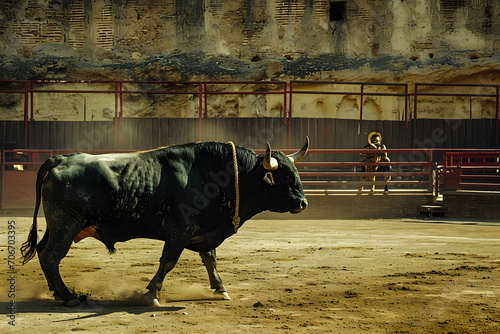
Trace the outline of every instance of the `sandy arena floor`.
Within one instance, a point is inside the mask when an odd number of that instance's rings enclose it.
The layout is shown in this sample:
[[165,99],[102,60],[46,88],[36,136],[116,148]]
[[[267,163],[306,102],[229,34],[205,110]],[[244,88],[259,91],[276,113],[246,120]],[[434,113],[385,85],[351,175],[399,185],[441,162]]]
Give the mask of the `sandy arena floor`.
[[[500,333],[500,222],[486,221],[466,221],[435,218],[423,220],[321,220],[317,221],[285,220],[276,221],[258,220],[247,222],[237,235],[226,240],[218,250],[218,268],[232,300],[215,300],[209,287],[208,277],[198,254],[185,250],[176,268],[166,277],[160,300],[162,307],[141,306],[140,298],[156,270],[162,247],[162,242],[142,239],[117,244],[117,252],[110,256],[104,246],[94,239],[88,238],[74,245],[62,263],[62,275],[67,285],[81,295],[89,295],[85,305],[70,309],[52,300],[37,258],[22,267],[17,265],[15,275],[8,272],[8,221],[15,221],[16,262],[21,258],[19,248],[25,240],[31,223],[31,218],[1,217],[0,250],[2,261],[0,332],[49,333],[151,333],[155,332],[172,333]],[[10,301],[15,301],[15,327],[9,325]],[[39,239],[43,234],[45,221],[42,217],[39,221]],[[14,282],[15,297],[8,296]]]

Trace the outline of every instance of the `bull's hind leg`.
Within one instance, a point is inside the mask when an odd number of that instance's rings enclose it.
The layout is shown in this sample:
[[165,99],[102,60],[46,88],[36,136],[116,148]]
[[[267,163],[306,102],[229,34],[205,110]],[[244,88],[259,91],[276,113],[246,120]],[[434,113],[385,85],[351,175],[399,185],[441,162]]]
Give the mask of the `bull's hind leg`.
[[55,219],[47,217],[47,231],[38,247],[39,251],[39,258],[42,269],[46,277],[50,290],[54,292],[54,298],[63,300],[66,306],[78,306],[80,302],[68,289],[64,283],[60,275],[59,266],[61,260],[65,257],[71,246],[73,239],[77,234],[81,228],[78,224],[67,224],[68,219]]
[[[45,247],[49,238],[49,234],[48,230],[46,230],[44,235],[40,242],[37,244],[36,248],[42,270],[43,271],[47,281],[48,285],[50,291],[54,291],[54,285],[53,285],[48,276],[45,267],[45,262],[40,260],[40,255]],[[54,296],[56,300],[60,300],[60,297],[54,292]]]
[[67,253],[71,245],[71,241],[61,241],[56,244],[50,242],[50,239],[49,242],[39,255],[41,265],[49,285],[49,289],[54,291],[54,298],[63,300],[66,306],[76,306],[80,304],[80,302],[68,289],[62,280],[59,270],[59,265],[61,260]]
[[201,252],[199,253],[206,268],[208,273],[211,286],[212,289],[215,289],[214,294],[219,295],[222,299],[231,300],[222,282],[222,280],[217,271],[216,266],[216,249],[208,252]]

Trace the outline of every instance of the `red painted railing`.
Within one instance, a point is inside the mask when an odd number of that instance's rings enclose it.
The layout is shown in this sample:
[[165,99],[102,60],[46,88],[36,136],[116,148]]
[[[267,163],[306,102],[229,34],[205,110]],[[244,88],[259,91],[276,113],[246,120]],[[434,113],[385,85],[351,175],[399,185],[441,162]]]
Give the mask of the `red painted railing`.
[[[292,96],[297,94],[344,95],[355,95],[360,96],[360,101],[359,108],[360,112],[359,119],[363,120],[363,114],[364,96],[381,96],[404,97],[405,101],[404,106],[404,111],[406,126],[408,128],[408,99],[410,95],[408,92],[408,84],[402,83],[389,83],[367,82],[349,82],[327,81],[290,81],[290,95],[289,93],[290,104],[289,116],[291,119],[292,111]],[[295,90],[293,85],[300,85],[313,86],[318,84],[325,85],[339,86],[340,85],[348,85],[352,87],[359,87],[359,91],[355,88],[350,91],[327,91],[323,90],[319,91],[303,90]],[[371,92],[364,90],[367,87],[379,86],[397,88],[403,91],[401,93],[381,92]]]
[[448,190],[500,190],[500,151],[494,152],[449,152],[445,154],[443,169],[444,188]]
[[[444,149],[399,149],[377,150],[377,153],[387,152],[391,159],[390,163],[369,163],[349,160],[357,159],[359,153],[367,151],[362,149],[310,149],[305,161],[297,163],[299,171],[306,193],[323,195],[327,194],[352,192],[362,185],[389,186],[389,194],[398,194],[402,192],[416,192],[436,195],[436,190],[441,181],[438,175],[443,171],[445,185],[445,189],[476,189],[497,190],[500,186],[500,150],[486,150],[482,152],[467,149],[448,152]],[[35,184],[38,167],[49,157],[60,154],[72,153],[72,150],[3,150],[1,156],[0,166],[1,178],[1,189],[0,209],[23,208],[32,208],[35,200]],[[374,165],[378,166],[389,165],[393,167],[392,172],[379,172],[369,173],[361,171],[361,166]],[[391,177],[391,181],[360,181],[361,176]],[[432,161],[437,152],[445,152],[443,166],[439,167]],[[96,150],[87,152],[93,154],[127,152],[134,152],[130,150]],[[412,159],[405,160],[404,157],[418,157],[419,161]],[[256,149],[256,153],[264,153],[264,150]],[[296,150],[282,150],[288,154]],[[319,159],[324,160],[326,155],[328,161],[316,161]]]
[[[52,93],[105,94],[114,94],[114,121],[116,130],[119,125],[117,119],[123,116],[123,94],[161,94],[165,95],[186,94],[198,95],[199,136],[201,140],[202,128],[203,124],[202,119],[208,117],[209,95],[273,94],[283,96],[283,123],[289,126],[289,142],[293,110],[292,105],[302,94],[317,94],[354,95],[361,96],[359,119],[363,120],[363,100],[365,96],[391,96],[397,98],[404,98],[404,118],[407,128],[409,122],[418,116],[418,99],[425,96],[495,98],[496,142],[498,142],[500,98],[500,85],[486,84],[455,84],[415,83],[414,93],[409,93],[408,84],[404,83],[343,82],[329,81],[292,81],[288,82],[280,81],[207,81],[70,81],[48,80],[0,80],[0,94],[24,94],[24,109],[25,139],[26,147],[30,147],[30,121],[35,120],[34,111],[35,94]],[[77,83],[88,84],[112,84],[115,89],[70,90],[62,89],[50,90],[37,88],[38,84],[59,84]],[[163,90],[123,89],[126,84],[178,85],[183,87],[192,86],[190,90]],[[310,87],[318,84],[335,86],[346,85],[354,88],[347,91],[326,90],[314,91],[296,89],[297,86],[306,85]],[[469,93],[460,93],[449,91],[439,93],[422,91],[423,86],[432,87],[445,87],[451,89],[467,87],[472,89]],[[260,89],[244,91],[240,90],[227,90],[226,88],[235,85],[259,85]],[[401,90],[397,93],[391,92],[375,92],[365,89],[372,86],[385,87],[394,90]],[[2,89],[1,84],[20,84],[17,89]],[[493,89],[495,93],[478,93],[473,91],[477,89]],[[413,98],[413,113],[409,111],[410,98]],[[225,87],[221,89],[208,89],[217,85]],[[115,148],[119,148],[118,138],[115,138]],[[279,88],[263,88],[270,85],[279,86]],[[115,131],[116,137],[119,131]]]
[[[393,171],[389,172],[368,173],[360,171],[362,166],[375,165],[356,161],[344,161],[340,162],[334,160],[346,160],[345,155],[354,153],[356,158],[359,153],[367,151],[362,149],[343,150],[339,149],[310,149],[306,161],[297,164],[306,191],[312,193],[323,192],[330,193],[341,190],[355,190],[361,184],[369,185],[360,181],[360,176],[392,176],[392,181],[387,182],[392,189],[402,189],[411,186],[411,190],[432,193],[434,185],[432,158],[432,149],[412,149],[404,150],[398,149],[382,150],[377,153],[386,152],[391,156],[398,154],[410,154],[418,152],[420,156],[427,157],[422,161],[392,161]],[[1,197],[0,208],[4,209],[20,207],[33,207],[35,198],[35,184],[37,171],[39,167],[48,157],[72,152],[68,150],[3,150],[1,157]],[[320,154],[330,156],[330,161],[326,162],[315,161]],[[376,181],[374,185],[385,185],[386,181]],[[89,151],[89,153],[109,153],[110,151]],[[264,153],[263,149],[254,151],[258,153]],[[285,153],[292,153],[293,150],[284,150]],[[121,150],[111,152],[131,152],[129,151]],[[378,166],[384,165],[379,162]]]

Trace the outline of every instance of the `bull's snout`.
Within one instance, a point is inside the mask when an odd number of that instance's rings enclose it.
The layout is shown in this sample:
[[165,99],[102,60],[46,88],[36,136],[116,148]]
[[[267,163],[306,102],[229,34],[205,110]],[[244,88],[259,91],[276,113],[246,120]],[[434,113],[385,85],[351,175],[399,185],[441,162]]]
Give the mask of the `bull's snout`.
[[306,198],[302,198],[298,204],[297,208],[294,209],[290,212],[294,213],[298,213],[306,209],[308,202]]

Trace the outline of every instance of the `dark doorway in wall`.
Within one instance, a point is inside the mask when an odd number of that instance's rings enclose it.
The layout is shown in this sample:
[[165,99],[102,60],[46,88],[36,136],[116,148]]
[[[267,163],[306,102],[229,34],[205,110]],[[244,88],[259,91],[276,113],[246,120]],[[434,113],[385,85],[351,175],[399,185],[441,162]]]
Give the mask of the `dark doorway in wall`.
[[330,21],[342,21],[346,19],[346,13],[347,1],[330,1],[330,12],[329,10]]

